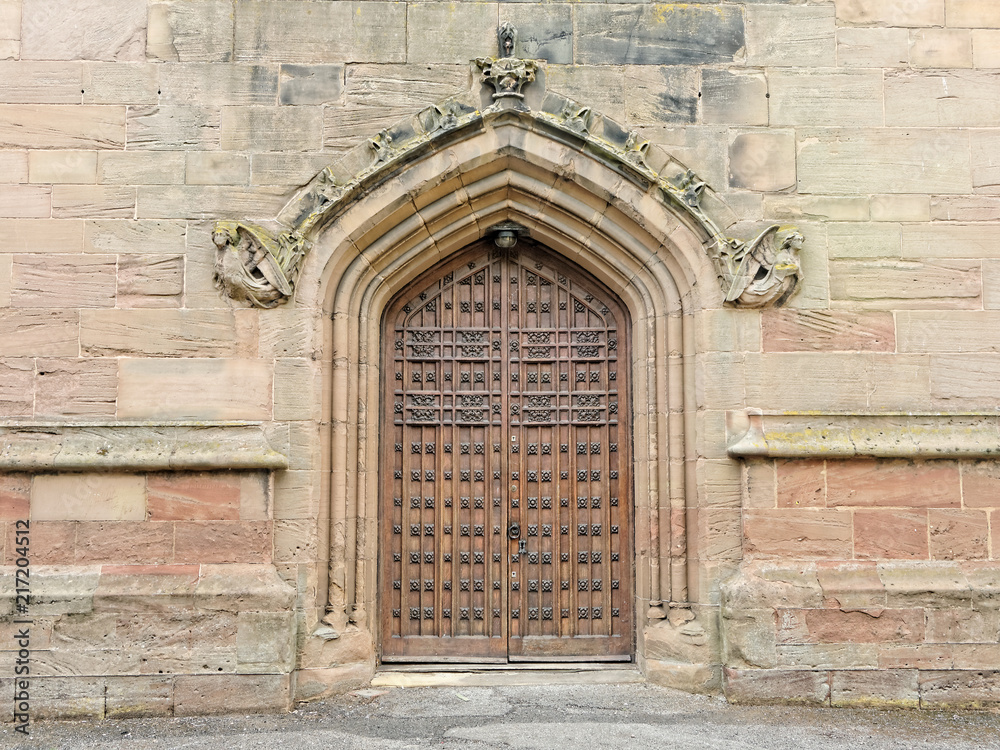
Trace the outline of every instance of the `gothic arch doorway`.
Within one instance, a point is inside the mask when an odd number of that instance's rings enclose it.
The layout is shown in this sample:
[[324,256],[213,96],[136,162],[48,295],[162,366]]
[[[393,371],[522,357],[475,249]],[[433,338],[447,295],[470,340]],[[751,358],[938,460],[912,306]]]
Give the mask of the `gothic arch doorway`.
[[627,309],[610,290],[581,269],[538,244],[523,239],[514,249],[501,250],[488,241],[477,242],[413,281],[388,304],[382,325],[382,423],[379,592],[382,661],[629,661],[634,653],[630,322]]

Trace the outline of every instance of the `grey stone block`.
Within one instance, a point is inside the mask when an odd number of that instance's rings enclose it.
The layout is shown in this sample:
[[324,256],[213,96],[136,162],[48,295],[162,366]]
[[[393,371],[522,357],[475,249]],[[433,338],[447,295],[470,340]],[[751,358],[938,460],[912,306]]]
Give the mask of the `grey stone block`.
[[624,119],[625,105],[623,68],[612,66],[550,66],[546,72],[546,86],[548,91],[557,92],[594,108],[606,116],[620,120]]
[[134,61],[143,60],[146,47],[146,3],[141,0],[79,0],[73,3],[65,3],[60,0],[23,0],[21,17],[20,59],[25,60],[95,60]]
[[666,5],[667,6],[631,5],[585,5],[577,8],[575,30],[577,62],[585,64],[706,64],[731,62],[742,57],[745,43],[745,29],[741,8],[734,6]]
[[515,25],[519,33],[518,44],[515,52],[519,57],[533,59],[543,59],[554,64],[571,64],[573,60],[573,27],[571,6],[564,4],[523,4],[502,8],[500,14],[501,22],[508,20]]
[[833,66],[837,65],[836,52],[836,23],[834,6],[830,5],[799,7],[789,7],[773,4],[747,7],[746,34],[746,58],[748,64],[758,66]]
[[421,2],[406,5],[407,62],[465,62],[475,57],[497,54],[497,5],[490,3],[473,2],[467,3]]
[[322,111],[317,107],[301,107],[294,109],[275,107],[223,107],[221,121],[221,144],[223,149],[237,151],[245,150],[258,151],[301,151],[320,150],[322,142]]
[[164,0],[151,3],[148,10],[147,54],[149,58],[168,61],[195,62],[227,62],[232,59],[234,22],[232,4],[213,0]]
[[730,187],[773,192],[792,189],[796,182],[795,147],[794,134],[790,131],[756,131],[737,135],[730,144]]
[[729,70],[703,69],[702,74],[702,114],[704,122],[717,124],[768,125],[767,81],[762,72],[742,72]]
[[105,709],[106,718],[124,719],[129,718],[141,718],[159,716],[169,716],[173,709],[173,678],[169,676],[115,676],[106,678]]
[[163,65],[160,74],[161,102],[169,104],[188,104],[194,102],[216,104],[266,105],[274,103],[278,92],[278,78],[276,66],[239,65],[204,63]]
[[219,110],[214,108],[191,106],[150,106],[129,108],[127,118],[128,148],[153,149],[208,149],[219,148]]
[[279,78],[279,104],[292,105],[324,104],[341,101],[344,93],[344,67],[340,65],[305,65],[287,64],[281,66]]
[[633,66],[625,69],[625,84],[624,89],[627,121],[632,124],[694,123],[697,118],[700,75],[697,68],[682,66],[659,67],[649,66]]
[[382,2],[291,2],[267,0],[248,0],[236,4],[235,37],[234,47],[236,59],[241,61],[295,63],[328,62],[402,62],[406,54],[406,7],[404,3]]

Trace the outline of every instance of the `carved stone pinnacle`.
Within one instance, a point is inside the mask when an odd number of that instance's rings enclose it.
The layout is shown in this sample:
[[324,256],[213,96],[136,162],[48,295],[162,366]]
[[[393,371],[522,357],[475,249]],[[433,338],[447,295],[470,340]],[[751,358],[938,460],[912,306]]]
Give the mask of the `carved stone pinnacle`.
[[494,87],[493,99],[498,101],[508,98],[523,99],[521,88],[534,80],[538,66],[537,61],[514,58],[517,31],[509,22],[505,22],[498,31],[499,58],[477,58],[475,62],[482,71],[482,81]]
[[499,54],[500,58],[513,58],[517,37],[517,30],[509,21],[505,21],[498,29],[498,38]]

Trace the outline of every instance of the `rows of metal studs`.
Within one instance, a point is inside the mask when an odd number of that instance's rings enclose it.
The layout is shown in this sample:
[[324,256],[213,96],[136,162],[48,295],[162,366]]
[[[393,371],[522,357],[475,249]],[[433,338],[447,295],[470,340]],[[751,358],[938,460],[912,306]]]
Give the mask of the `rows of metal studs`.
[[[540,500],[541,509],[552,509],[552,497],[528,497],[525,502],[528,509],[538,509]],[[483,509],[485,505],[485,497],[479,497],[471,498],[463,495],[460,499],[460,508],[465,509],[470,508],[470,500],[472,500],[476,509]],[[433,510],[436,501],[434,497],[425,497],[423,506]],[[582,509],[588,507],[588,501],[587,497],[582,496],[577,498],[577,507]],[[593,497],[590,501],[590,507],[597,509],[601,508],[601,497]],[[420,497],[410,497],[410,508],[421,508]],[[511,498],[511,508],[519,508],[520,498]],[[453,498],[444,498],[444,507],[453,507]],[[569,507],[569,498],[560,498],[560,507]],[[402,507],[403,503],[402,498],[396,497],[394,501],[394,507]],[[609,502],[612,507],[618,507],[618,497],[612,497]],[[500,498],[493,498],[493,507],[501,507],[501,502]]]
[[[554,581],[533,579],[528,581],[527,591],[532,592],[552,592]],[[601,591],[603,587],[602,579],[579,579],[578,584],[578,591]],[[410,579],[409,584],[410,591],[421,591],[421,579]],[[423,584],[423,591],[434,591],[434,579],[424,579]],[[484,591],[484,580],[476,580],[472,582],[474,591]],[[470,579],[460,579],[460,591],[469,591]],[[568,579],[561,582],[561,590],[570,590],[570,584]],[[520,591],[520,581],[513,581],[510,588],[515,591]],[[443,581],[442,586],[443,590],[452,590],[451,581]],[[501,581],[493,581],[493,589],[497,590],[501,589]],[[619,586],[619,580],[612,580],[612,589],[618,590]],[[401,581],[393,581],[394,589],[401,590]]]
[[[408,314],[421,305],[429,312],[437,312],[437,299],[427,300],[428,292],[421,292],[417,298],[404,305],[403,312]],[[487,272],[482,271],[460,280],[458,285],[467,286],[485,286]],[[526,276],[526,286],[551,286],[551,281],[529,272]],[[578,300],[574,299],[574,311],[580,313],[587,311],[586,306]],[[453,283],[454,273],[449,273],[441,280],[445,287]],[[471,312],[470,302],[462,301],[460,305],[461,312]],[[566,287],[569,279],[559,274],[558,279],[560,285]],[[484,312],[484,303],[476,301],[474,305],[477,312]],[[495,285],[501,283],[501,275],[492,273],[492,280]],[[542,312],[549,312],[550,302],[540,302]],[[518,286],[519,278],[513,274],[510,278],[511,285]],[[567,301],[558,301],[559,310],[567,310]],[[500,300],[494,300],[491,307],[495,310],[501,309]],[[527,312],[536,312],[533,302],[527,302]],[[513,311],[518,311],[518,302],[512,300],[509,307]],[[584,298],[589,303],[594,302],[594,296],[588,293]],[[445,309],[452,309],[451,301],[445,300],[444,305]],[[610,311],[606,306],[602,306],[601,313],[606,316]],[[534,266],[538,270],[543,270],[543,264],[537,261]],[[473,261],[467,265],[470,270],[474,270],[477,264]],[[512,291],[511,296],[514,297],[516,293]]]
[[[471,302],[461,300],[459,310],[464,313],[485,311],[485,303],[481,301]],[[551,311],[551,304],[547,302],[542,302],[537,305],[533,302],[528,302],[526,306],[526,312],[533,313],[540,311],[544,313]],[[436,300],[432,300],[422,306],[425,310],[432,313],[437,312]],[[588,309],[580,302],[574,299],[574,311],[581,314]],[[519,303],[513,300],[510,304],[510,310],[515,312],[519,311]],[[413,305],[408,304],[403,306],[403,312],[408,314],[415,309]],[[492,310],[500,310],[502,306],[500,301],[493,301]],[[566,301],[559,301],[558,306],[559,310],[568,310]],[[453,309],[452,301],[444,301],[444,309]],[[606,315],[611,311],[606,306],[601,308],[602,314]],[[501,277],[493,276],[494,282],[499,283]],[[483,286],[482,282],[477,282],[475,286]],[[593,301],[593,297],[587,296],[588,301]],[[516,284],[515,276],[510,279]]]
[[[532,592],[552,592],[554,581],[533,579],[528,581],[527,591]],[[601,591],[603,587],[602,579],[579,579],[578,584],[578,591]],[[421,579],[410,579],[409,584],[410,591],[421,591]],[[423,584],[423,591],[434,591],[434,579],[424,579]],[[485,591],[484,580],[471,581],[474,591]],[[469,591],[470,579],[460,579],[460,591]],[[570,580],[561,580],[561,590],[570,590]],[[513,581],[510,588],[515,591],[520,591],[520,581]],[[443,590],[452,590],[451,581],[443,581],[442,586]],[[501,589],[501,581],[493,581],[493,589],[497,590]],[[394,589],[401,590],[401,581],[397,580],[393,582]],[[617,590],[619,586],[619,580],[612,580],[612,589]]]
[[[527,482],[551,482],[552,471],[541,471],[529,470],[525,473]],[[465,481],[485,481],[485,474],[484,470],[460,470],[459,474],[460,480]],[[436,472],[432,470],[411,470],[411,481],[420,482],[422,476],[424,481],[435,481]],[[579,481],[587,481],[589,475],[590,481],[600,481],[601,470],[577,470],[576,476]],[[515,481],[520,479],[520,471],[511,471],[511,479]],[[569,480],[569,471],[560,471],[560,479]],[[402,470],[395,470],[394,479],[403,479],[403,474]],[[608,472],[611,479],[617,479],[619,475],[615,469]],[[445,471],[443,475],[445,480],[453,479],[453,472]],[[501,480],[501,471],[493,471],[493,479]]]
[[[530,482],[550,482],[552,477],[552,471],[526,470],[526,480]],[[411,481],[435,481],[436,473],[434,469],[410,470]],[[485,470],[459,470],[459,478],[463,481],[485,481]],[[526,449],[527,455],[538,455],[540,446],[542,455],[551,455],[552,447],[551,443],[528,443]],[[601,470],[578,469],[576,473],[577,481],[600,481]],[[427,454],[435,454],[435,443],[426,443],[423,447],[423,452]],[[475,443],[474,450],[476,455],[483,455],[486,447],[481,443]],[[411,453],[421,454],[421,442],[412,442]],[[590,454],[600,454],[600,444],[594,442],[590,447]],[[460,446],[460,454],[468,454],[471,445],[463,442]],[[587,454],[585,442],[577,445],[577,454]],[[444,443],[443,448],[445,453],[453,453],[453,444]],[[394,473],[394,479],[403,479],[403,470],[397,469]],[[569,470],[561,470],[560,479],[569,480]],[[617,470],[609,470],[609,479],[617,479],[619,475]],[[453,471],[443,471],[444,480],[452,480]],[[520,471],[511,471],[511,480],[520,480]],[[618,451],[618,443],[610,443],[608,450],[613,453]],[[403,452],[403,443],[395,443],[394,448],[395,452]],[[560,444],[560,453],[568,453],[569,444]],[[494,470],[492,479],[502,479],[502,474],[499,470]],[[513,445],[510,453],[520,453],[520,445]],[[501,448],[500,444],[493,444],[493,452],[500,452]]]
[[[424,372],[414,369],[411,374],[411,381],[416,383],[425,382],[436,382],[436,369]],[[589,373],[582,371],[576,372],[575,381],[580,382],[591,382],[600,382],[601,373],[590,369]],[[471,382],[470,377],[477,383],[485,383],[485,374],[481,372],[470,373],[466,372],[460,372],[460,382],[467,383]],[[528,373],[526,379],[528,383],[539,383],[538,373]],[[541,383],[551,383],[551,373],[541,373]],[[568,382],[569,374],[563,372],[558,374],[560,382]],[[520,373],[511,373],[510,380],[515,383],[520,382]],[[443,376],[446,382],[453,382],[453,373],[445,372]],[[609,380],[616,381],[616,372],[611,370],[608,374]],[[501,373],[494,372],[492,378],[495,382],[501,380]],[[394,378],[399,381],[403,380],[403,373],[397,371]]]
[[[577,619],[603,619],[603,608],[599,607],[592,608],[584,607],[577,607]],[[538,620],[540,611],[542,620],[553,620],[553,608],[528,608],[527,613],[527,620]],[[409,609],[409,616],[411,620],[421,620],[421,611],[424,619],[434,619],[434,607],[414,607]],[[471,609],[474,620],[483,620],[485,609],[481,608],[459,608],[459,619],[468,620]],[[560,618],[570,618],[571,609],[565,608],[560,610]],[[445,607],[442,611],[442,617],[448,619],[452,618],[452,610]],[[511,609],[511,619],[520,619],[520,609]],[[620,616],[620,610],[616,608],[611,608],[611,615],[614,619]],[[492,609],[493,618],[501,618],[502,614],[500,609]],[[401,609],[393,609],[393,618],[401,618]]]
[[[577,524],[577,531],[579,536],[602,536],[602,524]],[[485,525],[460,524],[460,536],[473,536],[480,537],[485,536]],[[527,536],[537,536],[540,528],[542,537],[552,537],[553,528],[551,524],[533,525],[527,525]],[[422,530],[424,536],[433,536],[435,532],[434,524],[410,524],[410,536],[420,536]],[[445,535],[451,535],[453,531],[453,525],[443,525],[442,530]],[[560,535],[569,535],[570,525],[560,525]],[[609,525],[610,534],[616,534],[620,531],[618,524]],[[403,529],[401,524],[393,524],[393,533],[399,535]],[[502,527],[495,525],[493,529],[493,534],[499,535]]]
[[[436,443],[432,442],[423,443],[419,442],[411,442],[411,454],[418,454],[425,453],[431,455],[436,453]],[[542,455],[550,455],[552,451],[552,443],[527,443],[526,453],[530,455],[537,455],[540,447]],[[485,443],[460,443],[459,448],[460,454],[470,454],[470,447],[479,456],[485,453]],[[588,451],[588,443],[576,443],[576,451],[577,455],[586,455]],[[589,443],[589,453],[595,455],[601,453],[601,444],[597,442]],[[443,447],[444,453],[453,453],[453,443],[444,443]],[[563,442],[560,446],[560,453],[568,453],[570,445]],[[403,443],[394,443],[395,452],[403,452]],[[618,443],[610,443],[609,452],[618,452]],[[501,443],[493,443],[493,452],[500,452],[502,448]],[[511,445],[511,453],[519,453],[520,445]]]

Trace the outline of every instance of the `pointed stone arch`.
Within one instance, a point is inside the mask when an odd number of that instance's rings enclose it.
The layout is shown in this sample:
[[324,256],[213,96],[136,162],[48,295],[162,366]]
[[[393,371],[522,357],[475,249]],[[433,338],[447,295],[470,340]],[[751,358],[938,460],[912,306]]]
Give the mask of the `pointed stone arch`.
[[[637,658],[641,666],[675,684],[709,687],[719,671],[677,662],[720,662],[717,654],[694,657],[655,630],[660,621],[699,630],[686,529],[697,491],[695,473],[694,315],[727,304],[755,306],[782,301],[794,291],[798,270],[795,257],[801,237],[791,228],[770,226],[751,243],[728,239],[701,206],[717,201],[696,177],[664,152],[591,109],[544,89],[542,74],[538,85],[523,100],[508,98],[490,104],[490,92],[475,87],[379,134],[315,177],[282,210],[270,229],[242,222],[220,222],[216,228],[218,282],[227,293],[250,304],[269,308],[286,302],[323,320],[327,369],[319,458],[331,478],[316,537],[330,551],[326,582],[317,577],[317,618],[324,617],[306,643],[298,667],[327,685],[348,675],[369,675],[377,655],[375,612],[380,444],[379,427],[381,317],[389,301],[410,281],[507,222],[515,222],[535,240],[586,270],[620,297],[632,318],[632,350]],[[353,658],[356,667],[332,668]]]
[[526,120],[519,117],[497,122],[477,135],[431,152],[352,203],[318,237],[296,291],[296,304],[320,310],[332,320],[331,424],[331,550],[329,601],[334,629],[352,623],[368,631],[374,618],[376,579],[374,546],[377,542],[379,359],[382,309],[408,282],[488,233],[498,223],[510,220],[526,228],[532,239],[574,262],[611,288],[623,300],[632,315],[636,522],[637,614],[642,622],[664,618],[667,606],[686,607],[690,599],[684,539],[686,485],[692,472],[685,442],[695,409],[691,387],[693,359],[684,360],[685,342],[692,342],[691,313],[709,304],[722,305],[712,264],[703,251],[702,239],[692,227],[666,211],[649,225],[650,198],[615,170],[582,153],[525,127]]

